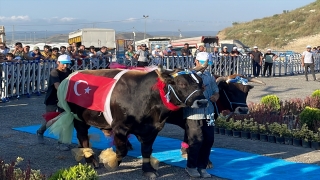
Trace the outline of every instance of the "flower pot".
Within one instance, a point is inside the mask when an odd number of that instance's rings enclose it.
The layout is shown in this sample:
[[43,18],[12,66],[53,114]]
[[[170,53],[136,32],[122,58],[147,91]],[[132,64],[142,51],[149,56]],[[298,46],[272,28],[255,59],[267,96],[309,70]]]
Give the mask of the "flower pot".
[[225,129],[223,128],[219,128],[219,132],[221,135],[225,135]]
[[302,140],[302,147],[307,148],[311,148],[311,142],[309,141]]
[[241,131],[233,131],[233,137],[237,137],[240,138],[241,136]]
[[283,138],[285,139],[285,144],[288,145],[292,145],[293,143],[293,138],[291,137],[287,137]]
[[285,138],[283,137],[276,137],[276,143],[279,144],[284,144],[285,142]]
[[234,135],[233,134],[233,131],[231,130],[227,130],[226,128],[225,135],[230,136]]
[[219,128],[218,127],[214,127],[214,132],[215,134],[219,134]]
[[293,146],[302,146],[302,142],[301,139],[297,139],[293,138]]
[[271,135],[268,135],[268,142],[275,143],[276,143],[276,139],[275,136]]
[[241,138],[248,139],[250,139],[250,133],[246,131],[241,131]]
[[268,142],[268,138],[267,135],[263,134],[260,134],[260,141],[267,142]]
[[311,147],[316,150],[320,150],[320,142],[311,142]]
[[252,140],[260,140],[260,135],[257,133],[251,133],[250,135]]

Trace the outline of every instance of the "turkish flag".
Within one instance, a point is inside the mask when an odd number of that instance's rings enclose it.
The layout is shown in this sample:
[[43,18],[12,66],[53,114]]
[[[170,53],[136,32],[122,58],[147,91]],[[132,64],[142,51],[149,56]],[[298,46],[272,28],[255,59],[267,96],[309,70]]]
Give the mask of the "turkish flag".
[[88,74],[84,74],[79,72],[70,78],[67,92],[66,101],[69,102],[74,103],[84,108],[97,111],[104,111],[104,109],[106,98],[108,94],[116,80],[112,78],[110,78]]

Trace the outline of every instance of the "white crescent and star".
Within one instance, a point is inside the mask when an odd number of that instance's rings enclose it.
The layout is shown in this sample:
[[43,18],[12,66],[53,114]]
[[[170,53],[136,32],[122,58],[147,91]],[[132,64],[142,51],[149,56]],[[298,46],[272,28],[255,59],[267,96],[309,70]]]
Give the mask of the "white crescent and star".
[[[88,82],[87,82],[83,80],[79,80],[75,82],[77,83],[74,84],[74,93],[78,96],[82,95],[78,93],[78,91],[77,87],[80,83],[84,83],[88,85]],[[89,86],[85,89],[83,90],[85,90],[85,94],[89,94],[89,92],[91,89],[90,90]]]

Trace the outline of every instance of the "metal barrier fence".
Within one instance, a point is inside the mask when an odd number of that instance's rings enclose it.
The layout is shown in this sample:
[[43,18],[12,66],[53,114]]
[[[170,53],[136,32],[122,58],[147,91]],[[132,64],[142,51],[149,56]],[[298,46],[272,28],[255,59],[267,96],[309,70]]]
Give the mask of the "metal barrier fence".
[[[51,70],[56,67],[56,62],[48,60],[31,60],[33,61],[10,62],[0,63],[0,90],[2,102],[6,102],[11,97],[15,97],[20,98],[20,96],[25,95],[28,97],[32,94],[40,95],[41,93],[46,91]],[[248,56],[232,57],[228,56],[224,57],[217,56],[213,56],[212,59],[211,71],[213,74],[225,76],[233,74],[242,74],[249,77],[252,76],[252,59]],[[282,76],[299,74],[304,73],[304,69],[301,65],[301,54],[286,56],[279,60],[274,61],[273,65],[272,76]],[[194,57],[190,56],[169,56],[162,58],[151,58],[149,65],[155,65],[162,64],[166,69],[183,68],[190,68],[194,67]],[[87,69],[103,69],[109,67],[109,60],[101,60],[87,59],[85,60],[73,60],[69,68],[73,71]],[[116,62],[128,66],[135,66],[137,62],[120,59]],[[320,67],[320,55],[316,55],[315,62],[315,71],[319,73]],[[262,75],[263,65],[260,72]]]

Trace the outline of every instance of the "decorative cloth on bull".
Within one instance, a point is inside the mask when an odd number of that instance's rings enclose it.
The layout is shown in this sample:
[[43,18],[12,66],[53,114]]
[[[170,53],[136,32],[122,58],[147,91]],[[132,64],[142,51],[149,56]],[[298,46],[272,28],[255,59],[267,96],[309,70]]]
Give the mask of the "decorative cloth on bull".
[[239,76],[237,76],[233,79],[229,79],[228,78],[227,83],[240,83],[244,85],[248,85],[248,80]]
[[58,106],[64,109],[65,111],[61,116],[50,128],[50,132],[54,134],[59,136],[59,140],[63,143],[71,143],[72,134],[74,129],[73,120],[75,118],[80,120],[76,115],[71,112],[68,102],[74,103],[84,108],[96,111],[101,111],[109,124],[111,125],[112,121],[113,121],[110,108],[111,95],[114,88],[117,82],[123,74],[124,74],[129,70],[122,70],[113,78],[104,77],[81,73],[81,71],[73,73],[60,84],[58,90],[58,99],[59,101]]

